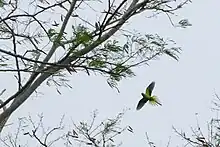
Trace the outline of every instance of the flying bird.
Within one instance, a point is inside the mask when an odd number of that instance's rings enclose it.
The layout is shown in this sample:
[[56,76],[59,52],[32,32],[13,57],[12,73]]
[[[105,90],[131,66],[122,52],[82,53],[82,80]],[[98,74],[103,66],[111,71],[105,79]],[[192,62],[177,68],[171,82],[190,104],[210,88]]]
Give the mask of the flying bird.
[[152,82],[151,83],[146,89],[146,92],[145,93],[141,93],[142,97],[142,98],[139,102],[137,106],[136,110],[140,110],[145,104],[146,103],[149,101],[150,104],[153,105],[159,105],[163,106],[162,105],[159,101],[159,100],[156,95],[151,96],[152,94],[152,92],[155,86],[155,82],[154,81]]

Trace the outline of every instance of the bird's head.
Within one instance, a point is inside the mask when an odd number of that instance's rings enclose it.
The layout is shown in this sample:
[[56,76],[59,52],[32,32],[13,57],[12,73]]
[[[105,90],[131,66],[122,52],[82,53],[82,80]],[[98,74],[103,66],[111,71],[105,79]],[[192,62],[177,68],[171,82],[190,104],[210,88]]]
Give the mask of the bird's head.
[[145,97],[145,94],[143,93],[140,94],[144,97]]

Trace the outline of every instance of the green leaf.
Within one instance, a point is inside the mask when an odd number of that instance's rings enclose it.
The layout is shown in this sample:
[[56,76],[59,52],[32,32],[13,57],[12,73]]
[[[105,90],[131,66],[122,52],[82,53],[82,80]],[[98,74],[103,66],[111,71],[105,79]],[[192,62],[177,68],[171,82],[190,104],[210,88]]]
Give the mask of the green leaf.
[[90,63],[89,61],[89,66],[92,67],[98,67],[96,68],[100,67],[98,68],[102,67],[105,67],[105,62],[101,60],[97,59],[92,60]]
[[184,28],[189,27],[187,26],[192,26],[192,24],[187,20],[189,19],[183,19],[179,21],[180,26]]
[[73,26],[72,25],[73,32],[75,36],[74,43],[76,42],[76,44],[84,44],[82,45],[87,46],[91,43],[90,42],[92,39],[93,38],[91,34],[88,30],[89,29],[81,25],[77,26],[76,28]]
[[129,53],[128,48],[129,50],[129,45],[128,44],[124,44],[123,49],[127,54]]
[[1,63],[0,66],[8,66],[8,64]]
[[82,43],[86,43],[92,39],[92,36],[87,32],[82,32],[84,33],[80,34],[79,38],[78,38]]
[[178,56],[171,52],[172,51],[166,50],[165,49],[164,53],[176,60],[178,61]]
[[53,39],[57,33],[55,30],[55,29],[50,28],[48,31],[48,36],[52,41]]
[[2,0],[0,0],[0,7],[3,7],[4,5],[4,1]]
[[121,45],[117,45],[118,43],[118,41],[114,40],[115,41],[108,40],[110,41],[106,41],[108,42],[104,45],[105,49],[110,51],[118,53],[118,52],[123,51],[123,47],[119,46]]

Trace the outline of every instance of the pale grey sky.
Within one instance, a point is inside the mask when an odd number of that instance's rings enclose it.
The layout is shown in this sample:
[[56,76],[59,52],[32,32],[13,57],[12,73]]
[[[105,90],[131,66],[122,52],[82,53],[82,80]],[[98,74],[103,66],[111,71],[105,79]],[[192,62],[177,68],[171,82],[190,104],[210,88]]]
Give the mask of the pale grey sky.
[[[98,109],[99,115],[97,122],[106,118],[115,116],[125,108],[132,108],[126,114],[121,125],[129,125],[134,128],[134,133],[125,133],[119,138],[123,143],[122,147],[147,146],[145,132],[148,132],[149,138],[159,146],[165,146],[171,134],[171,140],[170,147],[181,146],[183,143],[172,130],[172,125],[187,132],[191,133],[190,126],[196,126],[196,118],[195,113],[199,113],[199,120],[202,127],[206,129],[206,123],[211,119],[211,102],[214,98],[214,92],[219,93],[220,81],[219,77],[220,73],[219,65],[220,61],[219,38],[220,30],[219,8],[220,2],[217,0],[208,1],[202,0],[194,0],[192,4],[188,5],[180,11],[178,19],[187,17],[193,26],[187,29],[174,28],[165,15],[150,19],[143,19],[143,16],[139,16],[132,20],[128,27],[141,31],[143,33],[157,33],[162,36],[171,38],[177,42],[183,49],[179,62],[174,61],[168,57],[164,57],[159,60],[151,61],[150,66],[144,66],[135,69],[136,77],[129,79],[124,79],[119,85],[120,93],[108,86],[104,78],[100,76],[88,76],[83,73],[74,75],[70,78],[73,89],[61,88],[62,96],[59,95],[54,88],[49,88],[44,85],[40,88],[40,92],[45,93],[42,96],[30,99],[15,112],[9,122],[14,122],[18,117],[27,116],[28,114],[35,115],[43,112],[45,117],[45,124],[52,125],[58,124],[60,118],[64,113],[66,116],[66,121],[70,123],[70,117],[77,121],[90,119],[90,115],[93,110]],[[154,107],[147,105],[139,111],[135,110],[137,104],[141,97],[140,93],[144,91],[146,87],[152,81],[156,81],[156,86],[153,92],[158,95],[163,107]],[[3,81],[7,75],[3,74],[0,78]],[[10,86],[8,86],[7,94],[10,94]],[[12,126],[4,131],[13,130]],[[0,89],[6,88],[4,84]]]

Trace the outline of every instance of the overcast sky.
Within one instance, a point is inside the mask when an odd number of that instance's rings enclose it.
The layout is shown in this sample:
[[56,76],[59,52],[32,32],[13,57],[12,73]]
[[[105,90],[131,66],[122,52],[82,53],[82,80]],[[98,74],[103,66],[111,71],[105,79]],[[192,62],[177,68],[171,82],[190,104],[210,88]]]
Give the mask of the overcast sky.
[[[138,30],[144,33],[157,33],[162,36],[171,38],[177,42],[183,49],[179,63],[165,56],[159,60],[152,61],[149,66],[144,66],[135,69],[136,76],[130,79],[125,79],[121,81],[119,85],[120,93],[115,90],[110,88],[106,83],[106,79],[100,76],[88,76],[84,73],[75,75],[70,78],[73,89],[61,88],[62,95],[57,94],[55,89],[44,86],[38,89],[44,94],[36,98],[31,98],[16,111],[10,121],[13,122],[19,117],[30,115],[34,116],[43,112],[45,117],[45,125],[57,125],[62,115],[65,114],[66,122],[70,124],[70,119],[77,121],[90,119],[90,115],[93,110],[97,109],[99,113],[97,122],[106,118],[115,116],[126,108],[132,108],[125,115],[121,125],[129,125],[134,128],[134,133],[125,133],[120,139],[123,143],[122,147],[147,146],[145,132],[148,132],[149,138],[159,146],[165,146],[171,135],[171,140],[170,147],[179,146],[183,144],[173,131],[172,126],[190,133],[190,126],[196,126],[196,117],[195,113],[198,113],[198,118],[201,126],[206,130],[206,123],[210,120],[212,113],[210,109],[212,105],[211,102],[214,98],[214,93],[220,93],[219,86],[220,88],[220,71],[219,67],[220,59],[219,40],[220,28],[219,10],[220,0],[207,1],[203,0],[194,0],[192,4],[188,5],[180,11],[178,19],[187,17],[193,26],[187,29],[174,28],[165,15],[150,19],[143,19],[144,17],[137,17],[130,22],[129,28]],[[145,89],[151,81],[156,81],[156,86],[153,93],[158,96],[163,106],[154,107],[147,105],[139,111],[135,110],[137,104],[141,97],[140,93],[145,91]],[[5,76],[0,76],[1,81],[5,79]],[[12,128],[6,130],[14,130]],[[2,90],[5,87],[1,86]]]

